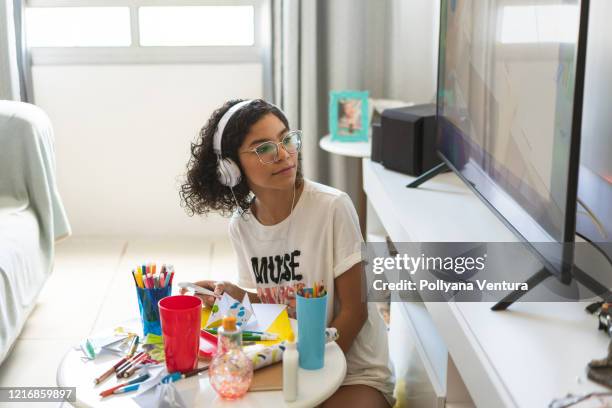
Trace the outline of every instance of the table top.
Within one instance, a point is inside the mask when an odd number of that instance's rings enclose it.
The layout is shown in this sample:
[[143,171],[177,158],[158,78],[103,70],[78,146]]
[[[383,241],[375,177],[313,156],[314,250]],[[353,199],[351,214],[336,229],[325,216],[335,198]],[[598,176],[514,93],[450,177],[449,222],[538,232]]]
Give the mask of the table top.
[[364,158],[370,157],[371,151],[371,138],[366,142],[346,142],[332,141],[330,135],[327,135],[319,140],[319,145],[322,149],[331,153],[349,157]]
[[[343,352],[335,342],[326,344],[324,367],[319,370],[305,370],[300,368],[298,372],[298,399],[292,403],[285,402],[282,391],[266,391],[248,392],[243,398],[233,401],[225,401],[218,396],[210,384],[207,372],[193,377],[181,380],[175,383],[176,387],[187,406],[226,407],[239,407],[284,406],[292,408],[311,407],[316,406],[331,396],[341,386],[346,374],[346,361]],[[111,354],[100,355],[95,360],[85,362],[81,360],[82,353],[78,350],[72,349],[66,353],[57,370],[57,385],[64,387],[77,387],[75,407],[115,407],[138,406],[131,397],[136,393],[120,394],[102,399],[98,396],[101,391],[116,385],[117,381],[114,376],[98,385],[94,385],[93,380],[119,359]]]

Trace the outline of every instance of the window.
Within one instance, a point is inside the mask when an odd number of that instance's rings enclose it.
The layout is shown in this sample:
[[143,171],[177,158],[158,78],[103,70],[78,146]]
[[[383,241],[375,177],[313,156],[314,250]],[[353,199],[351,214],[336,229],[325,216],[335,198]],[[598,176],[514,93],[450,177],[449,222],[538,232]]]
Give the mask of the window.
[[130,21],[130,12],[128,7],[39,7],[26,9],[26,15],[27,41],[29,46],[40,47],[126,46],[131,46]]
[[139,7],[140,46],[254,46],[254,6],[180,6],[178,7]]
[[26,0],[26,42],[31,51],[33,65],[48,64],[168,63],[201,62],[263,62],[270,55],[271,37],[270,14],[271,0],[232,0],[231,4],[222,0]]

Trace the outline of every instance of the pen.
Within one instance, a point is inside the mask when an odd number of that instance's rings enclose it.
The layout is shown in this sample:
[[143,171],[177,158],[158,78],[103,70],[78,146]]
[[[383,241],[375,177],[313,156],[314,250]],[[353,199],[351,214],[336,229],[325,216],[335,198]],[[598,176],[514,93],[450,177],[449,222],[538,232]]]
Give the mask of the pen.
[[278,338],[275,334],[274,336],[264,335],[243,335],[242,340],[251,341],[262,341],[273,340],[277,340]]
[[[278,335],[274,333],[265,332],[259,331],[252,331],[244,330],[246,331],[242,331],[243,338],[245,336],[265,336],[269,337],[269,340],[273,340],[278,339]],[[218,334],[218,329],[214,328],[210,328],[212,329],[203,329],[209,333],[216,335]]]
[[115,386],[109,389],[105,390],[100,393],[100,396],[104,398],[105,397],[113,394],[115,390],[124,387],[128,385],[136,384],[144,381],[149,378],[150,375],[147,373],[136,378],[131,380]]

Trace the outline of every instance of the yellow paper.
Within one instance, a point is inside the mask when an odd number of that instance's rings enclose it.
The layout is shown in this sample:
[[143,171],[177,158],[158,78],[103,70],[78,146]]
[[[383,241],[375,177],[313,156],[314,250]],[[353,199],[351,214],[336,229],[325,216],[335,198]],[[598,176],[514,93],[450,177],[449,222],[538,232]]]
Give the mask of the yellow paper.
[[267,345],[265,346],[273,345],[285,340],[288,340],[293,333],[288,315],[286,307],[278,316],[274,321],[265,331],[271,333],[277,334],[279,337],[277,340],[259,341],[258,344]]
[[206,324],[210,315],[211,311],[211,308],[209,307],[204,307],[202,308],[201,319],[201,327],[202,329],[206,328]]
[[[293,333],[290,320],[286,309],[284,309],[277,317],[269,327],[264,330],[267,332],[277,334],[279,338],[276,340],[259,341],[255,343],[268,346],[273,345],[285,340],[288,340]],[[206,327],[211,311],[211,307],[205,307],[202,309],[201,320],[201,328],[214,328],[219,327],[221,322],[220,320]]]

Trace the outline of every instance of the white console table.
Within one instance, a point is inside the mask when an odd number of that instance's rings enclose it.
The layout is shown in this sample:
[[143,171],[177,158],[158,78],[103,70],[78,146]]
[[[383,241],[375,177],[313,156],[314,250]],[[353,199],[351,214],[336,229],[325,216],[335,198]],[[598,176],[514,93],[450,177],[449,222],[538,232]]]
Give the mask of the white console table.
[[[491,303],[443,303],[393,302],[391,306],[391,324],[389,338],[391,359],[401,384],[417,381],[417,385],[407,388],[404,396],[413,406],[482,407],[546,407],[552,400],[570,393],[580,394],[607,390],[586,378],[586,364],[592,359],[605,357],[610,339],[602,332],[597,332],[597,319],[584,311],[585,303],[516,303],[504,312],[490,311]],[[383,241],[386,235],[396,242],[512,242],[518,240],[454,173],[442,173],[414,190],[404,187],[415,178],[385,169],[382,165],[363,158],[364,190],[368,198],[367,235],[369,241]],[[420,379],[414,372],[423,374]]]

